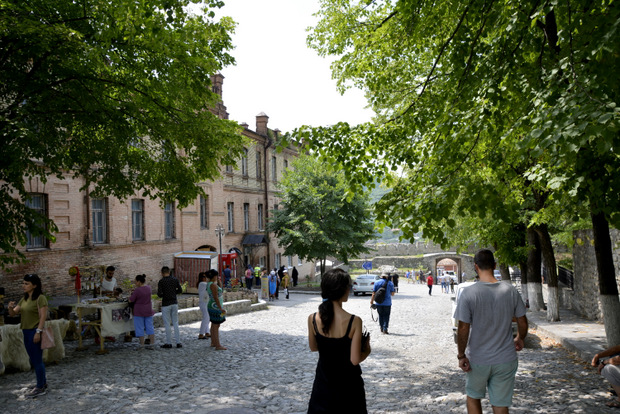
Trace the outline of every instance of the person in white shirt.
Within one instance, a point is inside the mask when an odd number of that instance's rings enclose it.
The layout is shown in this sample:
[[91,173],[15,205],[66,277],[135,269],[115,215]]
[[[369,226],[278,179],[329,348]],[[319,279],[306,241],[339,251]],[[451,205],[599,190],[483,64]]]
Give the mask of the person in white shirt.
[[106,294],[114,293],[117,286],[117,281],[114,277],[115,267],[109,265],[106,269],[106,273],[101,285],[101,293],[105,295]]

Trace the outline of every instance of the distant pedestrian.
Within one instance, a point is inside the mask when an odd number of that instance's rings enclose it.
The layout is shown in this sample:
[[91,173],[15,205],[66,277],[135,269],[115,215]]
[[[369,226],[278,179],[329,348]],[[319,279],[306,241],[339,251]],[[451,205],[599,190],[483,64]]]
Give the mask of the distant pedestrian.
[[252,289],[253,279],[253,272],[251,266],[249,266],[246,270],[245,277],[246,283],[246,287],[249,291],[250,290]]
[[439,274],[438,278],[441,284],[441,287],[442,293],[449,293],[447,292],[446,275],[444,274],[440,275]]
[[271,271],[271,272],[268,279],[269,291],[269,299],[270,301],[274,301],[276,297],[277,288],[278,284],[277,281],[278,277],[276,273],[275,269]]
[[220,340],[220,334],[219,330],[220,326],[226,319],[226,311],[223,306],[223,289],[217,285],[217,279],[218,273],[215,269],[211,269],[207,274],[208,283],[207,284],[207,290],[209,297],[209,301],[207,306],[211,325],[211,347],[213,347],[217,350],[226,350],[227,348],[222,346]]
[[341,305],[348,300],[352,283],[349,274],[341,269],[333,269],[326,272],[321,281],[322,302],[317,313],[308,316],[308,336],[310,351],[319,352],[319,358],[307,413],[328,413],[367,414],[364,385],[360,363],[364,361],[371,352],[369,338],[362,343],[362,322],[360,318],[345,311]]
[[292,273],[291,273],[293,285],[293,287],[297,286],[299,273],[295,266],[293,266]]
[[[394,296],[395,290],[393,283],[388,280],[388,275],[384,273],[379,281],[375,282],[372,295],[370,300],[371,306],[376,305],[377,312],[379,317],[379,324],[382,333],[386,334],[390,333],[388,332],[392,302],[392,296]],[[375,303],[376,292],[385,285],[386,287],[386,292],[385,299],[380,303]]]
[[154,312],[152,308],[151,291],[151,287],[146,284],[146,275],[136,275],[134,283],[136,287],[129,297],[129,302],[134,303],[133,308],[133,315],[135,335],[139,340],[140,348],[145,347],[145,335],[148,335],[149,343],[145,349],[152,349],[155,342],[153,318]]
[[[495,262],[493,254],[490,250],[484,249],[475,254],[474,265],[481,281],[464,289],[461,294],[453,317],[458,320],[457,337],[458,356],[459,367],[467,373],[466,388],[468,413],[482,413],[481,400],[488,390],[489,399],[495,413],[508,413],[513,397],[515,377],[518,366],[518,360],[516,352],[522,350],[524,345],[523,341],[527,333],[528,325],[525,306],[517,290],[511,284],[498,282],[494,276]],[[516,338],[512,337],[512,321],[514,317],[517,321],[518,331]]]
[[450,283],[450,289],[452,294],[456,293],[454,291],[455,282],[454,279],[451,278]]
[[210,320],[208,310],[209,295],[207,290],[208,284],[207,272],[200,272],[198,278],[198,282],[197,287],[199,298],[199,306],[202,316],[198,339],[206,339],[211,337],[210,332]]
[[284,277],[284,271],[285,267],[283,266],[282,265],[279,269],[275,269],[278,277],[277,282],[277,286],[275,295],[276,299],[279,299],[279,292],[282,281]]
[[426,281],[428,286],[429,292],[428,292],[430,297],[432,294],[433,283],[434,283],[432,274],[429,274]]
[[36,376],[36,385],[27,392],[25,396],[29,398],[35,398],[47,393],[48,386],[47,386],[45,365],[43,359],[43,351],[40,347],[48,309],[48,304],[47,299],[42,293],[42,285],[39,276],[35,274],[28,274],[24,276],[22,284],[24,295],[17,305],[14,301],[8,302],[9,316],[14,316],[21,313],[20,327],[23,334],[23,340],[31,365],[35,372]]
[[165,344],[161,345],[161,348],[172,348],[171,328],[170,325],[173,325],[176,344],[177,348],[182,348],[180,337],[178,321],[178,306],[177,295],[182,293],[182,288],[179,282],[175,277],[171,276],[169,267],[165,266],[161,270],[162,277],[158,283],[158,297],[162,298],[162,310],[161,312],[166,334],[166,340]]
[[225,281],[224,280],[226,289],[231,287],[231,282],[232,272],[229,265],[226,265],[225,270],[224,268],[223,274]]
[[396,273],[392,275],[392,280],[395,290],[396,293],[398,293],[399,277]]

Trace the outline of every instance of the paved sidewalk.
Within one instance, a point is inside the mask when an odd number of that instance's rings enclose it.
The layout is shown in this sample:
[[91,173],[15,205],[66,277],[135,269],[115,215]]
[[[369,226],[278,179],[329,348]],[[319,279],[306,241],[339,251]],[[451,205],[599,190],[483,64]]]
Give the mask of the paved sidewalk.
[[590,362],[595,354],[607,348],[607,342],[603,323],[595,321],[587,320],[571,310],[564,309],[560,309],[560,322],[551,322],[547,321],[547,315],[546,311],[528,311],[527,316],[530,323],[530,327],[536,329],[550,338],[558,342],[566,349],[576,354],[579,358],[588,363]]

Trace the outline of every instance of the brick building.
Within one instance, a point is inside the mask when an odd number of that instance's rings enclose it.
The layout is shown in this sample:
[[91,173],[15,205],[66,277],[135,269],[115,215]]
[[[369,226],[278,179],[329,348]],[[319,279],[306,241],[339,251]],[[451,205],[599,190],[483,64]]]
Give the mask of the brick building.
[[[220,241],[215,229],[220,225],[224,230],[221,240],[222,253],[236,251],[239,255],[237,262],[239,275],[246,264],[271,268],[279,266],[296,266],[301,277],[314,274],[314,263],[301,262],[298,257],[285,257],[275,241],[265,230],[270,210],[278,208],[276,184],[297,154],[297,148],[290,146],[277,153],[274,145],[280,131],[268,129],[268,116],[261,112],[256,118],[256,130],[251,130],[247,124],[243,124],[243,134],[251,140],[237,165],[222,166],[222,177],[218,180],[200,183],[206,194],[184,209],[179,210],[173,202],[161,207],[160,201],[139,197],[123,200],[110,197],[103,199],[91,198],[88,193],[79,190],[83,182],[68,176],[63,181],[51,175],[45,184],[38,179],[28,180],[25,185],[34,196],[29,205],[46,213],[58,226],[55,243],[42,238],[30,237],[23,251],[30,262],[12,267],[10,272],[0,270],[0,287],[4,287],[8,296],[21,295],[21,280],[25,273],[37,273],[41,277],[45,293],[53,295],[65,295],[73,293],[73,282],[67,271],[72,266],[115,266],[118,283],[125,278],[133,279],[136,274],[146,274],[148,283],[154,286],[159,278],[159,270],[165,265],[174,268],[173,254],[183,251],[205,250],[219,251]],[[213,90],[222,96],[223,76],[213,76]],[[226,107],[221,103],[212,111],[224,119],[228,119]]]

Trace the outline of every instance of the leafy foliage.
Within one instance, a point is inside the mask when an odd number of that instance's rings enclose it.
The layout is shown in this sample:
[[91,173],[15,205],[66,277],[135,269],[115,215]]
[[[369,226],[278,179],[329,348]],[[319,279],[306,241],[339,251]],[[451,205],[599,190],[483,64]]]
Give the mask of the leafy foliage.
[[560,212],[573,215],[573,221],[586,214],[601,212],[616,226],[620,225],[619,171],[620,111],[617,107],[620,85],[617,75],[620,63],[620,11],[612,3],[601,1],[540,2],[511,0],[500,2],[477,0],[428,3],[409,0],[356,1],[322,0],[318,24],[312,30],[307,42],[321,54],[338,56],[331,68],[341,90],[353,85],[363,88],[377,116],[374,123],[352,127],[343,123],[327,128],[301,129],[297,134],[329,161],[342,167],[354,191],[404,165],[409,172],[377,206],[377,219],[387,222],[398,216],[403,237],[410,237],[421,229],[424,236],[447,246],[458,223],[488,228],[484,241],[507,248],[522,237],[510,237],[515,228],[552,222]]
[[370,214],[368,194],[363,192],[354,194],[349,198],[346,197],[347,187],[342,173],[335,171],[328,165],[308,155],[302,155],[293,162],[280,183],[282,200],[279,209],[272,211],[273,215],[268,227],[278,239],[278,244],[285,248],[284,255],[298,255],[301,259],[312,260],[323,260],[328,256],[338,258],[346,263],[349,257],[355,257],[359,254],[369,252],[364,243],[373,237],[374,229]]
[[214,21],[215,12],[224,2],[208,0],[201,15],[188,14],[187,7],[199,0],[104,1],[4,0],[0,4],[0,156],[3,161],[0,171],[0,198],[4,207],[0,216],[2,264],[17,260],[18,245],[25,245],[25,229],[52,239],[55,228],[50,220],[33,214],[24,204],[29,191],[23,182],[35,177],[45,180],[49,175],[82,177],[83,189],[96,196],[116,196],[121,200],[137,192],[145,197],[176,200],[180,208],[193,202],[201,191],[195,184],[218,175],[220,163],[232,164],[242,149],[242,139],[234,122],[220,119],[206,108],[215,106],[219,98],[212,90],[210,76],[235,61],[227,51],[232,48],[230,34],[235,28],[230,17]]

